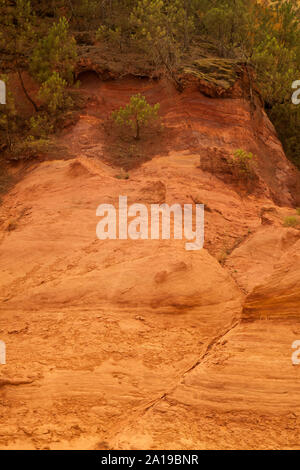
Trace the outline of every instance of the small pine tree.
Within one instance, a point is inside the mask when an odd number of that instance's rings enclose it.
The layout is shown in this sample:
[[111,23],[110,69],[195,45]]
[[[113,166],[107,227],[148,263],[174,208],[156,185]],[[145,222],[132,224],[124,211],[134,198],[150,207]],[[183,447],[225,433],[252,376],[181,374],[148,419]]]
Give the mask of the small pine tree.
[[38,124],[35,129],[43,128],[46,115],[48,112],[49,122],[48,129],[50,125],[53,125],[58,113],[63,111],[72,106],[73,102],[71,98],[67,93],[67,86],[73,82],[73,75],[76,58],[77,56],[75,39],[69,35],[69,26],[66,18],[62,17],[58,22],[53,24],[45,38],[41,39],[34,50],[30,63],[30,72],[41,84],[40,90],[38,95],[43,104],[45,112],[42,117],[43,125],[40,127],[41,121],[37,120]]
[[68,83],[72,83],[74,67],[77,56],[76,45],[75,39],[69,35],[69,26],[66,18],[62,17],[50,29],[46,37],[39,41],[34,51],[31,59],[30,68],[32,75],[38,79],[41,83],[46,82],[55,71],[59,71],[60,76]]
[[132,96],[129,103],[123,109],[122,107],[118,110],[113,113],[112,117],[117,124],[121,126],[127,126],[132,128],[135,132],[135,139],[138,140],[140,139],[140,131],[142,127],[148,125],[151,121],[155,121],[159,118],[158,111],[160,107],[159,102],[153,106],[147,103],[146,98],[140,94]]
[[62,111],[67,108],[71,106],[72,102],[71,98],[67,96],[65,89],[66,89],[67,83],[57,72],[53,72],[51,76],[44,82],[39,91],[39,97],[46,107],[49,113],[53,115],[59,111]]
[[5,55],[13,65],[19,77],[20,83],[26,97],[37,112],[38,107],[30,95],[26,88],[23,80],[22,71],[24,67],[24,59],[31,49],[35,37],[34,28],[35,16],[32,11],[30,1],[24,0],[16,0],[15,5],[10,7],[8,0],[0,0],[0,49],[5,52]]

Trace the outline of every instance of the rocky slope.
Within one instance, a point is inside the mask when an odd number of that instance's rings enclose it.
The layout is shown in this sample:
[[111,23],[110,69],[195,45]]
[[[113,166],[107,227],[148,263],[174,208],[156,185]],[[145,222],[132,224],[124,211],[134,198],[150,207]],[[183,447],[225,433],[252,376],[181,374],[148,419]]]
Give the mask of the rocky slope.
[[[34,164],[19,183],[4,197],[0,210],[1,223],[0,282],[0,338],[7,344],[7,365],[0,365],[0,448],[114,448],[118,449],[299,448],[300,405],[299,382],[300,367],[291,364],[292,342],[300,338],[299,310],[300,274],[299,251],[300,230],[283,226],[284,217],[293,215],[300,200],[299,175],[287,160],[273,128],[256,101],[254,110],[244,95],[242,83],[235,83],[226,98],[207,97],[200,82],[192,80],[180,94],[169,82],[129,78],[102,82],[90,72],[81,75],[82,92],[90,99],[77,124],[64,131],[56,143],[65,146],[65,157]],[[182,241],[98,240],[96,236],[96,209],[100,203],[118,204],[119,195],[128,195],[128,203],[205,203],[205,249],[188,253]],[[137,92],[143,93],[151,103],[160,102],[164,126],[162,134],[145,134],[142,146],[133,150],[145,152],[144,164],[129,171],[129,179],[116,178],[121,172],[110,160],[111,141],[107,138],[106,116]],[[258,155],[257,183],[250,193],[228,172],[219,170],[228,155],[240,147]]]

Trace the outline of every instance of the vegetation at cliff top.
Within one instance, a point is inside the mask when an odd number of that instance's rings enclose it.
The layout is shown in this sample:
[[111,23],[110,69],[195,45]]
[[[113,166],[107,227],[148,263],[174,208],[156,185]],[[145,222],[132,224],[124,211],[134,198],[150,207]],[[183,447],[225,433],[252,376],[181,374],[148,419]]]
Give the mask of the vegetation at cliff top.
[[[265,103],[266,109],[277,130],[289,158],[300,167],[300,106],[291,104],[292,83],[300,77],[300,8],[294,0],[120,0],[58,0],[50,2],[43,0],[0,0],[0,73],[5,75],[9,94],[7,104],[0,106],[0,152],[12,155],[17,153],[24,154],[24,144],[29,153],[46,142],[48,137],[56,128],[59,121],[74,108],[73,92],[75,66],[79,56],[93,49],[100,58],[103,51],[108,70],[110,56],[117,57],[116,61],[126,74],[126,58],[133,53],[137,63],[147,64],[147,74],[151,68],[153,74],[168,76],[181,89],[181,74],[183,69],[197,73],[204,79],[211,79],[221,86],[230,87],[234,80],[233,65],[242,62],[249,75],[250,87],[249,96],[252,100],[255,87],[252,82],[253,70],[255,82]],[[11,72],[15,73],[32,110],[32,115],[28,118],[18,114],[14,105],[10,77]],[[25,74],[29,73],[39,86],[37,94],[27,88]]]

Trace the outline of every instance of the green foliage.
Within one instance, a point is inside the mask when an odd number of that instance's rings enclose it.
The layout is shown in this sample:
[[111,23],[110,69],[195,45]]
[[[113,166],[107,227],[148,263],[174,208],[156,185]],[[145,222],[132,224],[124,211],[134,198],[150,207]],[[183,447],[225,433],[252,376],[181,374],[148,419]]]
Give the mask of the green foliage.
[[62,17],[58,22],[53,24],[45,38],[40,39],[33,53],[30,64],[30,71],[41,83],[46,82],[51,77],[54,72],[58,72],[64,81],[69,84],[73,83],[73,73],[77,55],[75,39],[69,34],[69,26],[66,18]]
[[30,118],[28,123],[29,127],[29,135],[18,149],[19,155],[22,151],[25,156],[33,157],[47,152],[50,146],[49,136],[54,132],[56,122],[61,114],[73,106],[73,102],[66,90],[66,81],[60,77],[60,75],[55,71],[41,87],[38,95],[43,104],[43,110]]
[[30,1],[24,0],[16,0],[14,8],[9,7],[7,0],[0,0],[0,45],[2,50],[8,55],[12,56],[15,63],[15,65],[20,65],[23,56],[29,47],[31,42],[34,37],[33,26],[35,17],[31,9]]
[[161,41],[182,41],[187,40],[188,46],[188,40],[195,27],[192,15],[190,13],[189,2],[181,0],[176,0],[164,2],[163,0],[139,0],[131,15],[132,24],[137,26],[140,34],[149,42],[154,43]]
[[264,34],[262,32],[260,43],[255,47],[252,60],[256,67],[257,75],[258,85],[267,104],[269,115],[274,124],[283,143],[286,153],[292,161],[300,166],[300,145],[297,136],[300,132],[300,107],[296,106],[291,103],[291,85],[296,78],[300,77],[300,30],[299,26],[300,14],[300,10],[296,3],[288,0],[277,2],[268,13],[268,20]]
[[140,0],[131,14],[131,23],[135,29],[136,37],[140,39],[145,43],[145,47],[151,45],[156,53],[160,53],[164,49],[168,49],[173,48],[174,40],[174,31],[172,27],[169,29],[168,27],[170,23],[164,12],[164,2],[161,0]]
[[201,23],[203,30],[208,36],[213,37],[217,44],[218,49],[221,55],[226,56],[234,55],[233,49],[238,47],[246,38],[250,26],[251,6],[251,2],[244,0],[235,0],[234,2],[222,1],[216,2],[211,2],[202,10]]
[[108,41],[119,48],[120,52],[122,52],[122,50],[123,36],[121,27],[117,27],[114,29],[103,25],[98,28],[98,29],[96,33],[96,38],[99,40],[104,40]]
[[130,103],[123,108],[122,107],[118,110],[113,113],[112,116],[113,119],[118,125],[123,126],[131,127],[135,132],[135,139],[140,140],[140,129],[145,126],[159,118],[158,111],[160,107],[159,102],[153,106],[147,103],[145,97],[140,94],[131,96]]
[[14,154],[14,159],[18,160],[19,159],[29,159],[38,157],[41,155],[46,155],[50,148],[50,139],[42,137],[34,138],[33,136],[29,135],[25,140],[17,143],[15,147]]
[[134,31],[133,38],[146,53],[149,54],[152,60],[157,67],[164,66],[166,73],[179,84],[176,78],[176,66],[184,49],[187,49],[191,40],[191,35],[194,30],[194,23],[192,15],[190,12],[190,3],[183,0],[176,0],[164,2],[163,0],[139,0],[130,17],[130,21]]
[[57,72],[53,72],[51,76],[44,82],[39,91],[39,98],[41,99],[49,113],[53,115],[57,114],[59,112],[71,107],[72,105],[72,99],[67,95],[66,90],[67,83]]
[[[73,73],[76,57],[76,44],[69,32],[69,24],[64,17],[60,18],[49,27],[49,20],[38,16],[43,6],[34,1],[36,12],[32,8],[30,1],[26,0],[16,0],[16,2],[7,2],[7,0],[0,0],[0,33],[1,65],[16,71],[25,95],[34,107],[35,113],[27,122],[23,116],[17,114],[14,105],[13,99],[8,86],[7,105],[0,105],[0,150],[9,149],[11,158],[29,154],[37,154],[48,146],[48,136],[53,131],[55,122],[60,115],[72,105],[72,100],[68,97],[67,86],[73,82]],[[23,76],[23,71],[27,68],[41,84],[38,96],[43,105],[41,110],[27,91]],[[52,8],[47,8],[47,16]],[[65,0],[60,0],[62,7]],[[37,40],[38,35],[44,39]],[[25,130],[29,133],[25,136]],[[6,77],[1,77],[6,81]]]
[[[30,120],[30,136],[34,139],[29,141],[29,146],[39,147],[35,140],[46,139],[45,132],[49,133],[53,132],[55,122],[61,113],[72,107],[73,102],[67,91],[67,85],[73,83],[73,74],[77,55],[75,39],[69,34],[69,25],[65,17],[61,17],[57,22],[53,23],[46,36],[38,41],[30,60],[29,68],[32,75],[39,81],[41,85],[38,93],[38,97],[42,103],[44,111]],[[44,140],[40,147],[46,146]]]
[[101,5],[99,1],[95,0],[80,0],[75,2],[69,1],[69,3],[70,11],[71,17],[77,28],[81,30],[85,30],[90,29],[92,23],[96,21],[101,13]]
[[47,139],[49,135],[53,132],[53,125],[49,119],[49,118],[48,114],[44,113],[40,113],[35,116],[32,116],[29,121],[29,133],[30,131],[29,139],[30,141],[41,138],[43,139]]
[[300,105],[297,106],[288,101],[274,104],[272,108],[268,112],[270,118],[275,125],[279,137],[283,143],[286,154],[294,164],[300,168],[300,142],[299,138],[300,130]]
[[286,227],[290,227],[294,228],[297,227],[300,223],[299,219],[295,216],[287,216],[289,217],[285,217],[284,222],[284,226]]
[[243,149],[239,149],[235,151],[231,161],[230,162],[235,172],[242,177],[251,178],[255,177],[255,172],[256,158],[251,152],[247,152]]

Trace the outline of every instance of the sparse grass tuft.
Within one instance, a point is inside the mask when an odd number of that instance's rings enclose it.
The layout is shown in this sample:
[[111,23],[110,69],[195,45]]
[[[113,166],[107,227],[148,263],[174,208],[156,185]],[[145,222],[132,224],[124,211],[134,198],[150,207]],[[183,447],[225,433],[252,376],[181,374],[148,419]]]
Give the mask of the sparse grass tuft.
[[297,227],[300,223],[300,221],[298,217],[294,216],[286,216],[284,220],[284,226],[287,227]]

